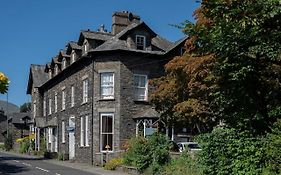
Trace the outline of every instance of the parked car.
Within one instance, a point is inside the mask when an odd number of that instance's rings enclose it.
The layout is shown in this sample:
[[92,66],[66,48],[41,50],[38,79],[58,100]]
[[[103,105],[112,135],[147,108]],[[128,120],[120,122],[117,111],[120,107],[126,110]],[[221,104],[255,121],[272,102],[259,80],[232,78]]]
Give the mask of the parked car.
[[200,145],[196,142],[181,142],[177,143],[177,144],[179,148],[179,152],[182,152],[186,150],[192,152],[201,150],[201,149]]

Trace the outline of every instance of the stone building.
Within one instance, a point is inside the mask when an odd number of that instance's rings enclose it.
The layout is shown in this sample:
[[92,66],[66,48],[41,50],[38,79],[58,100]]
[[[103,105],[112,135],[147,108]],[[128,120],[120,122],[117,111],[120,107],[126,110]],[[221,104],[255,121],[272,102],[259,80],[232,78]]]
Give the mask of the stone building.
[[100,164],[105,153],[111,158],[122,152],[123,145],[128,139],[137,134],[150,135],[153,131],[153,126],[159,115],[148,102],[149,93],[154,89],[148,84],[149,80],[159,77],[164,74],[164,65],[175,56],[181,54],[185,38],[173,43],[159,36],[136,15],[126,12],[115,12],[112,17],[112,31],[108,33],[103,24],[98,31],[85,30],[81,32],[77,42],[71,42],[45,65],[31,65],[27,93],[32,95],[34,125],[37,142],[37,149],[40,149],[40,137],[45,137],[47,150],[61,154],[67,154],[73,161]]

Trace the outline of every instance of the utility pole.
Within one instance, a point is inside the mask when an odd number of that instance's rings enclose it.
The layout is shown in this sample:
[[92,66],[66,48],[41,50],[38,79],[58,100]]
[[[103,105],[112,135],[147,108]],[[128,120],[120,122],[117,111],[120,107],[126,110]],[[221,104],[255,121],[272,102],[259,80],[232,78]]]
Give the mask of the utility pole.
[[5,114],[7,118],[7,136],[8,138],[9,131],[9,127],[8,120],[9,122],[8,113],[8,91],[7,93],[6,106],[6,114]]

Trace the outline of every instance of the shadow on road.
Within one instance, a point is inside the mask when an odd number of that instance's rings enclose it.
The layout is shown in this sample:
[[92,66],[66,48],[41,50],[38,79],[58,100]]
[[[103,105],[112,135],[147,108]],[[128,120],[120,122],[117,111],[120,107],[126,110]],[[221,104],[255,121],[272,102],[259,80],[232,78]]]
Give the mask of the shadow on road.
[[[12,164],[4,161],[8,160],[4,157],[0,157],[0,175],[1,173],[8,174],[13,174],[20,173],[25,171],[29,171],[28,170],[27,168],[23,166],[15,165]],[[13,160],[15,160],[14,158]]]
[[30,158],[24,157],[10,156],[11,155],[2,157],[0,155],[0,161],[3,160],[47,160],[44,158]]

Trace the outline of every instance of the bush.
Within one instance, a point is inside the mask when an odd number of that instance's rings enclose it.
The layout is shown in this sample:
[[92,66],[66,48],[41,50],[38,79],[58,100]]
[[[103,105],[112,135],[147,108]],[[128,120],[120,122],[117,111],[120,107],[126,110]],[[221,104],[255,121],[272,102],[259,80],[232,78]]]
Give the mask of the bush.
[[58,160],[63,161],[68,160],[69,159],[69,155],[65,153],[59,153],[58,158]]
[[163,165],[164,165],[170,160],[169,151],[170,144],[165,136],[157,133],[154,134],[147,139],[142,137],[132,138],[129,143],[129,148],[127,152],[125,153],[124,158],[124,164],[127,165],[136,167],[140,172],[142,172],[149,167],[150,167],[151,174],[154,174],[160,171]]
[[6,151],[11,151],[9,150],[13,149],[13,138],[12,133],[9,133],[6,137],[4,141],[4,146]]
[[162,172],[159,174],[164,175],[199,175],[200,173],[196,163],[195,160],[192,159],[187,152],[184,152],[178,159],[174,159],[168,164],[164,167]]
[[104,169],[109,170],[114,170],[119,166],[123,164],[123,159],[121,158],[116,158],[112,159],[106,163]]
[[44,156],[45,152],[47,155],[46,151],[47,153],[46,144],[45,138],[46,137],[42,136],[40,138],[40,150],[37,154],[37,155],[41,155]]
[[273,126],[272,131],[271,133],[267,135],[265,142],[266,161],[266,167],[267,165],[265,172],[267,172],[272,175],[275,174],[281,174],[281,132],[281,120],[280,118]]
[[203,174],[214,175],[238,175],[236,174],[250,175],[261,174],[263,170],[265,163],[265,158],[263,144],[262,139],[253,137],[251,134],[244,132],[239,132],[234,129],[220,128],[216,128],[210,133],[204,134],[200,136],[198,140],[202,148],[202,151],[198,152],[198,160],[200,167],[203,171]]
[[4,144],[0,144],[0,150],[5,150],[5,145]]
[[25,153],[29,152],[30,144],[30,140],[28,139],[23,139],[23,140],[20,144],[19,152],[23,154],[24,153]]

